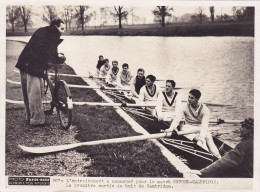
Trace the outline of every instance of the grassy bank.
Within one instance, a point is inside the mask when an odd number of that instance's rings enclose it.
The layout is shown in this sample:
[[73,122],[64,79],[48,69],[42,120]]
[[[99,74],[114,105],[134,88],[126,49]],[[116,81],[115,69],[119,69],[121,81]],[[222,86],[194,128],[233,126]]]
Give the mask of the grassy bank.
[[[176,24],[168,24],[165,28],[161,28],[161,26],[157,24],[137,25],[127,25],[123,26],[123,29],[119,29],[115,26],[113,27],[99,28],[87,27],[84,31],[80,30],[66,31],[65,35],[87,35],[122,36],[254,36],[254,22],[242,22],[240,23],[216,23],[194,24],[190,23]],[[13,32],[7,31],[7,36],[25,36],[32,35],[36,29],[32,29],[28,31],[30,32],[24,33],[23,31]]]
[[[29,146],[48,146],[110,138],[137,135],[131,128],[129,124],[118,115],[113,108],[89,106],[75,106],[73,110],[73,123],[71,128],[67,131],[60,128],[56,114],[46,117],[46,126],[42,127],[32,127],[28,125],[25,119],[25,114],[23,106],[8,104],[6,106],[6,167],[5,171],[6,175],[27,176],[92,176],[96,177],[100,176],[105,177],[180,177],[181,175],[176,170],[161,153],[159,149],[151,141],[143,141],[119,144],[104,145],[89,147],[82,147],[75,150],[61,152],[57,153],[38,155],[26,154],[19,149],[18,144]],[[7,53],[6,62],[7,78],[19,81],[19,74],[13,71],[17,59],[24,45],[23,43],[12,41],[7,41]],[[94,101],[101,102],[102,98],[96,94],[95,90],[87,89],[74,89],[71,90],[74,101]],[[9,99],[22,100],[21,88],[17,85],[9,84],[6,85],[6,97]],[[80,78],[65,77],[64,79],[67,83],[85,85],[86,83]],[[67,66],[60,71],[63,73],[74,73],[73,69]]]

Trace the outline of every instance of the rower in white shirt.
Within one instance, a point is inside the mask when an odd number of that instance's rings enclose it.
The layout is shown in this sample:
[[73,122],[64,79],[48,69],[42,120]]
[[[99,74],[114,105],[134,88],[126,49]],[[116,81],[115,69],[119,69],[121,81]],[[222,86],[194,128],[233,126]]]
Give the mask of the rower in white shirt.
[[101,66],[99,73],[99,77],[103,77],[106,78],[108,73],[110,69],[109,60],[107,59],[103,60],[105,61],[104,65]]
[[180,107],[181,101],[182,100],[178,99],[178,92],[174,91],[174,90],[176,83],[172,80],[167,80],[166,82],[166,86],[165,91],[161,92],[158,97],[157,103],[156,110],[158,121],[163,121],[172,122],[175,116],[175,114],[179,107]]
[[[161,92],[160,87],[154,84],[156,77],[152,75],[148,75],[146,78],[146,85],[141,88],[138,101],[139,101],[139,103],[151,104],[156,106],[158,97],[160,92]],[[153,116],[157,116],[156,115],[155,107],[146,107],[146,110],[150,112]]]
[[133,76],[132,76],[130,71],[129,70],[129,65],[126,63],[125,62],[122,66],[122,70],[119,75],[119,78],[117,78],[118,82],[117,81],[117,86],[124,88],[130,88],[130,83]]
[[105,79],[106,83],[107,83],[114,86],[117,86],[118,78],[119,78],[119,74],[118,61],[112,61],[112,67],[107,74],[106,81]]
[[201,127],[201,130],[199,134],[192,134],[184,135],[191,140],[195,141],[199,145],[206,149],[209,149],[210,152],[216,156],[216,157],[221,158],[221,156],[215,144],[211,135],[208,131],[208,126],[209,122],[210,112],[207,106],[202,103],[198,102],[201,96],[201,92],[200,91],[196,89],[192,89],[189,93],[188,97],[188,101],[178,112],[177,110],[176,116],[171,124],[170,128],[165,130],[166,132],[170,131],[174,131],[174,129],[177,133],[178,131],[177,127],[179,126],[180,122],[184,116],[185,123],[186,124],[181,127],[181,130],[185,130],[194,128]]

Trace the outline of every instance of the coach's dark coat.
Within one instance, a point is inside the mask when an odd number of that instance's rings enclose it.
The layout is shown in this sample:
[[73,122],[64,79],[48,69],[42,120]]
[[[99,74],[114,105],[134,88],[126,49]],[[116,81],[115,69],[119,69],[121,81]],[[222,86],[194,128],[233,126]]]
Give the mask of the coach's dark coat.
[[64,40],[60,39],[61,35],[57,28],[48,26],[47,27],[39,28],[33,35],[23,50],[20,56],[16,65],[17,68],[30,74],[35,76],[42,77],[44,73],[44,70],[48,69],[50,63],[56,64],[60,64],[64,62],[66,58],[58,57],[57,46]]

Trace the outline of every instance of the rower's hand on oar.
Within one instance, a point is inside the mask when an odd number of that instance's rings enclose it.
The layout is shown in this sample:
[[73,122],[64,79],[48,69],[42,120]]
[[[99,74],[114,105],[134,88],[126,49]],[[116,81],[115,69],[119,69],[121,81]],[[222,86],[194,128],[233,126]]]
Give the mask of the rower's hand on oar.
[[92,79],[94,78],[93,75],[90,75],[89,78]]
[[173,130],[169,128],[169,129],[162,130],[159,132],[166,132],[167,133],[172,132],[171,136],[177,136],[178,134],[176,130]]
[[127,107],[127,105],[124,101],[121,105],[121,107]]
[[103,86],[100,87],[101,90],[105,90],[105,87]]

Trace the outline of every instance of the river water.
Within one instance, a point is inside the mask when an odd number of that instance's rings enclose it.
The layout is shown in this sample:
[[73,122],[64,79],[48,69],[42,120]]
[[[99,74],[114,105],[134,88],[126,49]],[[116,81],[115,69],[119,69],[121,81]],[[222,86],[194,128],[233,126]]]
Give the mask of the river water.
[[[88,71],[93,72],[97,63],[98,56],[102,55],[110,60],[117,60],[120,66],[124,63],[128,63],[133,74],[136,74],[136,70],[140,67],[144,68],[146,75],[151,74],[155,75],[159,79],[174,79],[178,87],[196,87],[200,89],[202,93],[201,100],[205,102],[228,104],[233,106],[225,107],[209,106],[212,118],[233,119],[244,119],[248,117],[253,117],[254,113],[254,37],[140,37],[96,36],[63,36],[64,41],[59,47],[59,51],[64,53],[67,58],[67,63],[74,68],[77,74],[84,75],[88,75]],[[239,141],[237,127],[233,127],[232,134],[225,134],[228,130],[224,130],[221,139],[230,140],[230,135],[232,137],[231,142],[233,146]],[[180,90],[182,98],[186,100],[189,89]],[[12,39],[28,41],[30,37],[8,37],[8,39]]]

